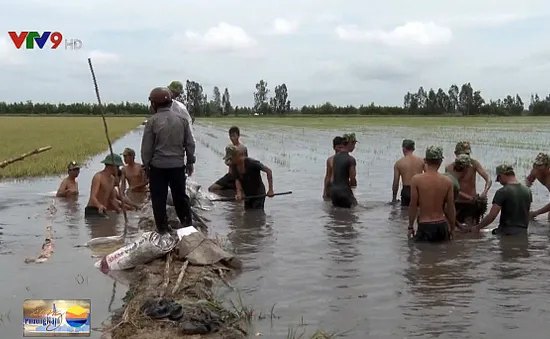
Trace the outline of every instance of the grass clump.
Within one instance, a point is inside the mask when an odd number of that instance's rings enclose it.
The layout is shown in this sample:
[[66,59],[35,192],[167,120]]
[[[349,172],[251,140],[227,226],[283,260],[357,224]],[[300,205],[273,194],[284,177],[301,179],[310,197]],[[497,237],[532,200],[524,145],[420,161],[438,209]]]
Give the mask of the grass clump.
[[[105,136],[102,118],[94,115],[94,117],[0,117],[0,133],[3,146],[0,150],[0,162],[44,146],[52,146],[51,150],[10,165],[0,170],[0,179],[29,177],[33,177],[65,173],[67,164],[71,161],[83,162],[91,156],[103,152],[108,148]],[[138,126],[142,123],[144,117],[108,117],[107,121],[110,137],[112,142]]]
[[548,125],[546,117],[524,117],[520,116],[506,117],[458,117],[454,116],[446,117],[395,116],[331,116],[327,117],[323,116],[300,116],[278,117],[251,116],[249,117],[198,118],[197,121],[202,123],[227,126],[234,125],[242,127],[274,125],[277,126],[286,126],[325,129],[335,129],[345,127],[353,127],[357,128],[375,125],[376,126],[397,126],[421,128],[424,127],[442,127],[446,126],[451,127],[495,126],[512,124],[531,125]]

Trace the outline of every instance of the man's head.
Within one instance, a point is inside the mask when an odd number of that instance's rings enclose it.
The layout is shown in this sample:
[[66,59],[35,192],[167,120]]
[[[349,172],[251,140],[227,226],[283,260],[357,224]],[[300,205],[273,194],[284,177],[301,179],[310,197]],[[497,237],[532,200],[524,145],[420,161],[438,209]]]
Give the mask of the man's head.
[[229,162],[229,161],[233,164],[238,164],[242,162],[246,157],[246,149],[241,145],[237,146],[233,145],[230,145],[225,148],[225,154],[224,158],[223,158],[225,162]]
[[465,170],[471,166],[472,165],[472,161],[471,157],[467,154],[458,154],[455,159],[454,166],[453,166],[456,171],[461,172]]
[[545,153],[539,153],[536,157],[534,162],[533,163],[533,168],[540,174],[542,174],[549,169],[550,165],[550,157]]
[[179,96],[184,93],[183,84],[179,81],[172,81],[168,86],[167,88],[169,89],[173,98],[175,98]]
[[239,127],[235,126],[232,126],[229,130],[228,132],[229,136],[230,139],[233,144],[234,145],[235,145],[239,144],[240,132],[240,131]]
[[496,167],[496,177],[497,175],[496,181],[504,185],[515,179],[515,174],[514,170],[512,166],[507,164],[502,164]]
[[125,148],[122,154],[123,156],[124,161],[126,164],[130,164],[130,165],[135,163],[135,152],[133,149],[129,148]]
[[108,154],[102,162],[105,166],[105,168],[108,172],[114,176],[117,176],[119,168],[119,167],[124,165],[121,157],[117,154],[112,154],[114,155]]
[[424,160],[427,166],[430,167],[439,169],[440,166],[444,158],[443,155],[443,151],[442,147],[433,145],[427,147]]
[[349,134],[344,134],[342,138],[343,138],[343,145],[345,150],[349,152],[352,152],[355,148],[357,141],[355,133],[347,133]]
[[75,161],[71,161],[67,166],[68,173],[69,177],[73,178],[77,178],[80,172],[80,165]]
[[415,143],[414,141],[409,139],[405,139],[402,143],[402,148],[403,154],[406,154],[414,152],[415,148]]
[[469,141],[460,141],[462,142],[458,142],[455,147],[455,155],[457,156],[460,154],[466,154],[471,155],[471,146]]
[[334,151],[339,152],[343,150],[344,146],[344,140],[342,137],[338,136],[337,136],[333,139],[333,143],[332,141]]
[[157,112],[161,108],[170,107],[172,104],[172,98],[171,93],[169,89],[164,87],[158,87],[153,89],[150,93],[149,98],[150,103],[151,101],[151,107],[152,111]]

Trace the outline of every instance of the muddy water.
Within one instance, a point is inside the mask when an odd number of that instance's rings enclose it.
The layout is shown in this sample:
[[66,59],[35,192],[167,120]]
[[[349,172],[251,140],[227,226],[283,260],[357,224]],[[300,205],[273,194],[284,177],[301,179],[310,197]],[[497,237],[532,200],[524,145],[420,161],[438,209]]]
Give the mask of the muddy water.
[[[243,128],[243,138],[251,155],[274,169],[276,191],[293,190],[293,195],[269,199],[264,213],[245,213],[232,203],[221,203],[206,215],[212,219],[212,233],[228,234],[231,241],[245,261],[245,271],[233,283],[241,292],[246,304],[253,304],[256,314],[256,330],[268,338],[286,337],[289,326],[304,324],[301,328],[311,333],[317,328],[348,333],[347,338],[481,338],[516,338],[521,334],[534,338],[546,338],[550,307],[546,301],[550,299],[548,247],[548,222],[543,218],[532,224],[528,239],[497,240],[489,234],[461,239],[447,245],[410,245],[406,238],[406,215],[400,209],[387,204],[391,197],[392,164],[400,155],[400,143],[403,138],[416,138],[418,150],[434,143],[444,146],[446,156],[451,159],[454,142],[464,139],[472,140],[474,156],[491,170],[502,160],[518,162],[518,174],[524,176],[528,170],[531,159],[550,137],[547,126],[498,126],[492,130],[464,128],[422,130],[373,128],[356,131],[360,142],[356,151],[359,187],[356,192],[363,207],[348,211],[334,209],[320,199],[325,159],[330,153],[330,142],[336,132],[263,126],[257,129],[250,127]],[[90,249],[72,247],[94,237],[121,233],[122,217],[110,219],[108,223],[91,227],[82,219],[92,173],[101,168],[99,160],[104,154],[95,158],[80,176],[81,194],[78,203],[58,202],[54,224],[56,251],[47,264],[24,264],[23,258],[36,255],[41,245],[47,220],[46,209],[52,201],[48,194],[57,188],[59,178],[22,183],[2,183],[1,211],[0,264],[3,270],[0,281],[4,293],[0,296],[0,326],[7,337],[13,338],[21,336],[21,305],[24,298],[92,298],[94,328],[108,317],[114,281],[94,269]],[[207,186],[226,171],[219,158],[227,141],[226,126],[204,126],[196,126],[198,161],[195,180]],[[113,145],[117,152],[128,146],[138,149],[141,135],[137,129]],[[549,194],[538,183],[533,187],[536,207],[544,204]],[[119,307],[125,288],[119,285],[115,289],[112,308]],[[132,226],[137,224],[136,216],[129,212]],[[491,196],[499,185],[495,184]]]

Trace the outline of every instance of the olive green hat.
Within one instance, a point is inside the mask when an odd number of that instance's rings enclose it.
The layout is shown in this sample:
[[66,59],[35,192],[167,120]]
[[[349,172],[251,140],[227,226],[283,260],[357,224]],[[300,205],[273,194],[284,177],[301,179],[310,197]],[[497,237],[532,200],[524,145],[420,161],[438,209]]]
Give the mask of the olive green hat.
[[184,90],[183,89],[183,84],[179,81],[173,81],[168,85],[168,89],[178,94],[182,94]]
[[433,145],[427,147],[425,155],[425,159],[428,160],[440,160],[444,159],[443,155],[443,151],[442,147]]
[[108,165],[123,166],[124,164],[121,157],[117,154],[112,154],[114,155],[108,154],[103,161],[100,162],[106,165]]

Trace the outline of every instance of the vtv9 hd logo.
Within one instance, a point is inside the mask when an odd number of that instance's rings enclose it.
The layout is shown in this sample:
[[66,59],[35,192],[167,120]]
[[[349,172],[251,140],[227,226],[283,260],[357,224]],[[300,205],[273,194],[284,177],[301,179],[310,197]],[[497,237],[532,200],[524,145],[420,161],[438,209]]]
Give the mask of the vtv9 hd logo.
[[65,49],[77,50],[82,48],[82,40],[72,38],[70,39],[64,39],[63,34],[57,31],[53,32],[46,31],[41,33],[34,31],[24,31],[20,32],[10,31],[8,33],[16,49],[21,49],[25,42],[25,49],[34,49],[36,44],[39,49],[43,49],[47,43],[51,44],[51,49],[57,49],[64,41]]

